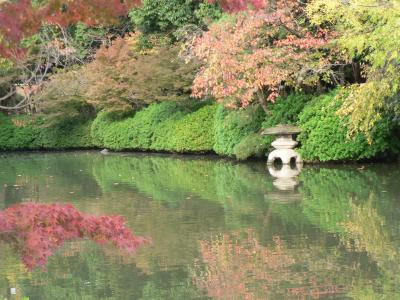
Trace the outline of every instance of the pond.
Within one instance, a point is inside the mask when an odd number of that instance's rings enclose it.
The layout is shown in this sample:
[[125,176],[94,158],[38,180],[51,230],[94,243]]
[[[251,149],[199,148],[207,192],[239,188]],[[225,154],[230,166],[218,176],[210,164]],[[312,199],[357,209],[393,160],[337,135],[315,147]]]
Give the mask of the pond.
[[47,258],[45,265],[29,268],[21,255],[30,255],[15,247],[14,241],[0,233],[0,299],[379,299],[400,299],[400,169],[398,165],[305,166],[298,178],[298,185],[285,190],[278,189],[263,162],[242,163],[205,156],[181,156],[137,154],[115,154],[104,156],[94,152],[0,154],[0,210],[6,211],[30,202],[42,205],[55,203],[70,204],[80,213],[98,216],[122,216],[135,235],[149,238],[152,243],[141,245],[133,255],[107,244],[100,245],[89,238],[70,239]]

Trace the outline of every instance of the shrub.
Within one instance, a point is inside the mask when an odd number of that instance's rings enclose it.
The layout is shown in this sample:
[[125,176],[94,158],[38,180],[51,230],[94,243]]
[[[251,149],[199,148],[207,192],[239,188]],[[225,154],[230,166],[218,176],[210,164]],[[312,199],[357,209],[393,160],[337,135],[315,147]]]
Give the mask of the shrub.
[[7,117],[0,114],[0,150],[6,151],[13,150],[57,149],[89,148],[93,146],[90,135],[91,121],[81,122],[75,119],[66,119],[62,122],[52,123],[46,126],[42,118],[38,118],[34,119],[26,116],[20,117]]
[[25,149],[27,150],[32,148],[32,144],[38,134],[38,128],[35,128],[32,124],[33,120],[28,117],[17,117],[13,118],[5,116],[0,113],[0,150],[14,150]]
[[[215,114],[215,105],[205,105],[200,103],[181,105],[171,102],[164,102],[157,104],[153,104],[131,116],[125,117],[119,117],[114,113],[103,112],[99,114],[95,121],[93,122],[91,135],[95,145],[115,150],[122,150],[126,149],[135,150],[151,150],[177,152],[202,152],[211,151],[214,141],[212,128]],[[198,109],[199,105],[204,106]]]
[[221,104],[216,111],[214,127],[215,143],[213,149],[217,154],[232,157],[235,155],[235,146],[239,144],[244,138],[251,134],[258,132],[261,128],[262,121],[266,117],[264,112],[259,106],[249,107],[247,109],[235,110],[224,108]]
[[60,123],[52,124],[48,126],[42,127],[38,130],[39,134],[32,144],[32,148],[35,149],[41,148],[44,149],[55,149],[59,150],[64,149],[77,149],[90,148],[94,146],[91,137],[90,133],[91,127],[93,121],[91,120],[83,122],[73,119],[68,119]]
[[238,160],[244,160],[248,159],[252,157],[261,158],[265,153],[267,149],[267,145],[262,137],[259,133],[253,133],[244,138],[239,144],[235,146],[234,151],[235,155]]
[[155,128],[158,124],[167,120],[180,113],[179,107],[176,103],[165,102],[158,104],[153,104],[133,115],[124,118],[114,113],[104,112],[99,113],[92,126],[92,137],[95,145],[109,148],[114,150],[135,149],[148,150],[151,144],[151,137]]
[[155,130],[151,149],[156,150],[179,152],[208,152],[212,151],[214,143],[214,136],[213,127],[216,109],[216,105],[207,105],[194,112],[164,123]]
[[[299,93],[293,93],[286,97],[279,97],[275,103],[268,103],[268,109],[270,110],[271,114],[267,116],[262,124],[262,128],[267,129],[275,126],[279,124],[297,125],[299,116],[302,111],[307,103],[312,99],[312,95],[310,95]],[[272,149],[271,144],[276,138],[272,136],[264,136],[264,142],[267,148],[268,149]]]
[[310,102],[299,116],[299,121],[302,131],[298,138],[302,145],[300,150],[303,156],[306,161],[341,161],[370,159],[389,150],[399,144],[399,138],[391,134],[393,128],[388,118],[384,118],[377,123],[372,133],[370,143],[363,133],[358,133],[348,138],[347,118],[342,119],[336,114],[341,105],[342,100],[337,97],[337,90],[330,93],[317,97]]

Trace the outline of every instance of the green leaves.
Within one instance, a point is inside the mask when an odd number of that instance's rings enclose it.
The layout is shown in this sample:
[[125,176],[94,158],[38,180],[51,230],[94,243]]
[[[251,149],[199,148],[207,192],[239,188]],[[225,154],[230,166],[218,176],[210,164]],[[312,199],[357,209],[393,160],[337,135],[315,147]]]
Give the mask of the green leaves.
[[94,122],[92,128],[92,136],[96,145],[100,147],[104,147],[115,150],[122,150],[127,149],[132,150],[180,152],[211,152],[214,142],[214,135],[213,128],[216,105],[206,105],[200,108],[198,107],[183,106],[172,102],[162,102],[164,103],[153,104],[146,108],[141,110],[134,115],[120,120],[111,119],[108,113],[100,113]]
[[396,105],[390,100],[399,94],[400,73],[398,48],[400,48],[400,31],[398,30],[400,14],[400,3],[395,0],[382,1],[370,0],[354,0],[345,2],[338,0],[327,1],[319,0],[312,0],[307,7],[307,11],[310,18],[315,24],[325,24],[338,32],[337,43],[346,53],[350,59],[361,63],[363,67],[364,82],[358,85],[350,87],[347,97],[340,112],[341,116],[349,116],[351,133],[364,132],[371,140],[371,133],[377,123],[381,120],[383,115],[389,115],[398,114]]
[[302,132],[298,138],[302,146],[300,150],[305,160],[310,161],[338,161],[363,160],[373,158],[388,153],[393,150],[390,146],[397,144],[391,135],[393,129],[387,119],[379,120],[371,134],[371,139],[369,142],[363,133],[358,133],[350,137],[348,135],[348,126],[346,126],[347,118],[342,119],[336,114],[342,104],[343,98],[337,97],[338,91],[332,91],[331,93],[314,98],[304,109],[299,116],[299,122]]
[[209,20],[213,20],[219,18],[221,14],[220,9],[215,5],[204,3],[198,0],[142,0],[142,5],[138,8],[134,8],[129,14],[130,18],[135,26],[144,33],[156,33],[172,31],[189,24],[203,25],[205,23]]

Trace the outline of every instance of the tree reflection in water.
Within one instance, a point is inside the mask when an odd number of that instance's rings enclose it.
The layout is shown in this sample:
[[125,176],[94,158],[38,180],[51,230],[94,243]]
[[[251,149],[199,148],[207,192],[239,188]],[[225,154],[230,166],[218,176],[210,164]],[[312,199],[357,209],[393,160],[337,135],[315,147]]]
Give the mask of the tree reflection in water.
[[49,257],[67,241],[79,239],[88,238],[99,244],[111,243],[116,247],[130,253],[134,252],[140,245],[150,242],[146,238],[135,236],[124,224],[123,218],[119,216],[101,216],[99,217],[85,214],[76,209],[71,205],[26,203],[16,205],[0,212],[0,241],[11,244],[15,251],[20,254],[23,261],[26,267],[31,270],[38,266],[45,266]]
[[[193,280],[198,288],[207,291],[209,297],[217,299],[283,299],[296,297],[300,299],[317,299],[325,297],[343,295],[345,294],[344,282],[338,283],[336,279],[340,272],[331,259],[319,258],[317,253],[298,252],[288,248],[279,236],[274,236],[272,246],[263,246],[255,236],[254,231],[248,229],[245,233],[239,231],[214,237],[209,240],[200,241],[201,260],[195,263]],[[317,261],[314,266],[308,265],[312,262],[311,258]],[[323,271],[326,276],[320,276]],[[337,274],[326,275],[331,272]]]

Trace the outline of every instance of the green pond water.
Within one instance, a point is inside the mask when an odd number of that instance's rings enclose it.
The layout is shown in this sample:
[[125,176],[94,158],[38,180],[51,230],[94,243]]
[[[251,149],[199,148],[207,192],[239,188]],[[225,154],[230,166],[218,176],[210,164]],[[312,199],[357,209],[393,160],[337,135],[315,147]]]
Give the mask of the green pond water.
[[198,157],[134,154],[119,154],[103,156],[95,152],[66,153],[0,154],[0,210],[5,212],[9,208],[24,202],[47,203],[70,203],[81,212],[96,215],[122,215],[130,229],[137,235],[151,238],[153,244],[141,246],[134,254],[124,253],[110,245],[100,246],[87,239],[68,241],[50,257],[45,267],[29,271],[21,259],[21,254],[0,236],[0,299],[400,299],[400,165],[305,166],[298,178],[298,185],[288,190],[279,190],[263,162],[240,163],[208,157]]

